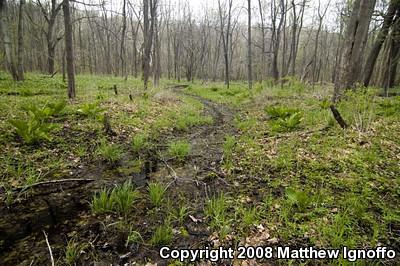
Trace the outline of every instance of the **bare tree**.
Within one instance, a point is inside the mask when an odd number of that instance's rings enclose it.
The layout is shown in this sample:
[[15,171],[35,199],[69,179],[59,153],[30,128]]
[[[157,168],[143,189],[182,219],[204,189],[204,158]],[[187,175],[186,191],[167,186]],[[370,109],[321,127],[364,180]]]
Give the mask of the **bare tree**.
[[389,28],[393,25],[394,19],[395,14],[400,12],[400,1],[396,0],[391,0],[389,6],[385,15],[383,23],[381,28],[378,34],[371,50],[367,58],[364,69],[364,75],[363,80],[364,86],[368,86],[370,82],[374,67],[382,46],[389,32]]
[[17,51],[17,78],[19,81],[24,80],[24,71],[23,62],[24,44],[24,40],[23,35],[24,37],[23,26],[23,12],[24,8],[23,7],[25,3],[25,0],[20,0],[19,6],[18,23],[18,30]]
[[218,0],[218,9],[220,20],[220,30],[223,46],[224,57],[225,67],[225,84],[229,89],[230,82],[229,61],[229,47],[231,32],[231,24],[232,12],[233,0],[228,0],[227,15],[223,10],[223,8],[220,0]]
[[[271,38],[271,42],[272,62],[272,66],[271,73],[274,80],[279,80],[278,59],[279,52],[281,37],[281,29],[284,22],[284,18],[286,13],[286,6],[284,0],[280,0],[277,7],[276,0],[272,0],[271,3],[271,31],[272,29]],[[279,13],[279,22],[277,26],[278,17]]]
[[352,88],[357,78],[358,69],[361,62],[361,58],[370,22],[376,1],[374,0],[355,0],[353,4],[353,8],[350,19],[347,26],[343,47],[342,56],[337,79],[335,83],[333,99],[333,102],[338,101],[344,89]]
[[248,37],[247,41],[248,51],[248,74],[248,86],[251,91],[252,88],[252,52],[251,45],[252,47],[251,30],[252,30],[251,23],[251,0],[248,0]]
[[314,51],[312,61],[312,83],[313,89],[315,84],[317,77],[316,79],[317,57],[319,42],[320,35],[323,23],[323,20],[326,14],[330,4],[330,2],[329,0],[327,4],[321,14],[321,0],[319,0],[318,5],[317,16],[318,14],[318,27],[316,33],[314,48]]
[[267,51],[266,50],[266,31],[263,7],[262,5],[262,1],[260,0],[258,0],[258,8],[260,17],[260,21],[261,41],[261,74],[260,78],[261,80],[263,79],[265,75],[266,55]]
[[153,52],[154,56],[153,55],[154,61],[154,86],[157,87],[159,86],[159,82],[161,77],[161,51],[160,32],[159,32],[161,21],[159,21],[157,9],[156,7],[154,10],[154,54]]
[[125,42],[126,36],[127,21],[126,10],[126,0],[123,0],[122,13],[122,28],[121,35],[120,52],[121,72],[122,75],[125,79],[126,81],[127,77],[126,64],[125,60],[126,54]]
[[14,80],[19,80],[18,75],[12,44],[8,29],[7,12],[7,1],[5,0],[0,0],[0,30],[3,37],[3,42],[6,59],[6,61],[8,69]]
[[142,63],[143,75],[144,85],[144,89],[147,89],[148,85],[148,81],[150,76],[150,57],[152,49],[153,38],[154,32],[155,19],[156,11],[158,3],[158,0],[143,0],[143,37],[144,41],[143,46],[144,47]]
[[300,5],[300,10],[299,15],[296,11],[296,4],[294,0],[292,0],[291,4],[292,12],[292,23],[291,42],[289,58],[288,62],[289,68],[289,75],[294,76],[296,72],[296,61],[299,43],[300,34],[303,26],[303,20],[306,1],[307,0],[303,0],[301,4]]
[[384,88],[387,96],[388,88],[395,86],[395,79],[397,72],[397,68],[400,56],[400,18],[397,16],[393,24],[392,29],[386,39],[385,48],[384,46],[383,56],[380,69],[379,85]]
[[[53,74],[55,70],[55,52],[57,43],[63,38],[61,36],[57,37],[55,35],[55,29],[58,15],[61,9],[62,3],[58,4],[56,0],[50,0],[50,9],[45,5],[39,0],[37,2],[37,3],[45,20],[47,24],[47,28],[42,30],[46,34],[47,52],[47,68],[49,74]],[[33,21],[32,17],[30,20]]]
[[74,59],[73,40],[72,21],[71,23],[70,7],[69,0],[64,0],[62,5],[64,18],[65,36],[66,61],[67,74],[68,82],[68,97],[71,99],[75,98],[76,94],[75,89],[75,72]]

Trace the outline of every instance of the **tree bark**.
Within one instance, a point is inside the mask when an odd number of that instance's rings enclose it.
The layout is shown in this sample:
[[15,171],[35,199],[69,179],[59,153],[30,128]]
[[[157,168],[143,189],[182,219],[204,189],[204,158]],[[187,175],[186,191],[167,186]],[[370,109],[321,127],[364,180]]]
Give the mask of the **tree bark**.
[[24,80],[24,69],[23,65],[24,47],[24,41],[23,34],[24,36],[23,27],[23,12],[24,8],[23,7],[25,3],[25,0],[20,0],[19,8],[18,27],[18,41],[17,48],[17,77],[18,81],[20,81]]
[[251,34],[251,0],[248,0],[248,38],[247,42],[248,50],[248,87],[250,91],[252,88],[252,52],[251,45],[252,47]]
[[154,13],[157,6],[157,0],[143,0],[143,37],[144,41],[143,48],[144,49],[142,63],[144,87],[146,91],[148,87],[148,83],[150,75],[150,56],[152,49],[152,44],[154,29]]
[[11,41],[8,29],[7,12],[7,4],[6,0],[0,0],[0,31],[3,37],[3,42],[6,59],[7,67],[13,79],[13,80],[17,81],[18,79],[18,74],[15,62],[15,59]]
[[230,81],[229,60],[229,47],[231,31],[231,16],[232,10],[233,0],[229,0],[228,3],[228,13],[226,18],[227,20],[226,30],[224,25],[225,19],[222,13],[222,8],[220,0],[218,2],[218,8],[220,20],[220,27],[222,39],[224,55],[225,77],[225,84],[229,89]]
[[121,74],[127,81],[126,61],[125,63],[126,51],[125,47],[126,31],[127,26],[126,9],[126,0],[123,0],[122,15],[122,20],[123,18],[122,25],[121,37],[120,52],[120,56],[121,70]]
[[392,30],[386,39],[385,49],[384,50],[384,54],[381,67],[380,68],[380,74],[379,85],[384,88],[386,93],[388,92],[388,88],[394,87],[395,83],[395,79],[397,72],[397,68],[400,55],[400,20],[398,17],[393,25]]
[[161,75],[161,44],[159,38],[159,24],[157,10],[155,10],[154,13],[154,86],[157,87],[159,86],[159,83]]
[[75,89],[75,73],[74,58],[72,28],[69,0],[63,0],[64,28],[65,26],[65,37],[66,59],[67,76],[68,82],[68,97],[71,99],[75,98],[76,94]]
[[381,28],[378,34],[371,50],[367,58],[364,69],[364,74],[363,83],[365,87],[369,86],[369,85],[375,65],[382,46],[386,38],[390,28],[393,23],[393,20],[397,10],[399,13],[400,5],[400,1],[396,0],[391,0]]
[[333,102],[337,102],[340,98],[344,90],[349,89],[353,87],[357,78],[358,69],[360,65],[364,44],[368,30],[376,0],[355,0],[353,4],[353,10],[346,30],[341,62],[339,69],[338,77],[335,83],[334,89]]

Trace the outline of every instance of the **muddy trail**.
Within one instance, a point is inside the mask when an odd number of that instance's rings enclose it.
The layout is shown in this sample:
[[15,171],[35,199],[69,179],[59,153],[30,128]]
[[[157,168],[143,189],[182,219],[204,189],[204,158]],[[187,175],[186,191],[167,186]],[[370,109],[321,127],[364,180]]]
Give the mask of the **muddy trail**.
[[[163,265],[158,255],[158,248],[148,243],[154,231],[154,227],[162,223],[165,216],[165,210],[156,210],[152,209],[147,198],[146,184],[151,181],[158,181],[167,185],[167,197],[172,203],[183,202],[192,210],[182,225],[188,234],[184,237],[174,230],[174,240],[169,246],[178,247],[206,246],[210,233],[204,220],[203,208],[205,199],[215,193],[226,189],[228,185],[220,168],[223,158],[222,146],[226,135],[236,134],[232,124],[234,112],[228,107],[182,91],[184,85],[167,88],[176,94],[194,98],[204,105],[204,114],[213,117],[213,123],[194,127],[185,132],[173,132],[159,139],[155,149],[147,151],[145,164],[139,173],[124,174],[99,162],[84,169],[77,169],[68,180],[40,184],[28,189],[14,191],[12,204],[7,206],[5,191],[0,191],[0,265],[48,265],[50,261],[49,249],[45,239],[44,232],[48,235],[48,239],[56,263],[64,265],[65,252],[68,241],[73,238],[79,245],[81,252],[78,264],[91,265],[95,262],[102,264],[114,264],[118,265],[129,262],[144,262],[146,258]],[[92,214],[90,208],[90,201],[95,193],[105,187],[109,188],[127,181],[134,183],[142,195],[133,212],[126,219],[133,228],[141,234],[144,242],[139,244],[125,245],[130,228],[121,228],[122,219],[111,214],[97,217]],[[162,148],[168,141],[184,139],[190,143],[191,149],[189,156],[183,163],[171,158],[165,158]],[[127,155],[119,164],[126,165],[134,159]]]

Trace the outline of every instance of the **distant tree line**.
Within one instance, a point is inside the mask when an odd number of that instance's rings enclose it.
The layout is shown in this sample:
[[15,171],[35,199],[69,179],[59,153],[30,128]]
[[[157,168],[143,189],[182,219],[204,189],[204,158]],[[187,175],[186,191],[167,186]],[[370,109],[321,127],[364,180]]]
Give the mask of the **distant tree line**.
[[74,75],[83,73],[143,77],[145,88],[151,79],[156,87],[161,77],[171,79],[192,81],[196,79],[207,81],[224,80],[228,87],[231,80],[248,80],[250,89],[253,82],[268,79],[278,82],[292,76],[312,84],[323,82],[335,83],[335,98],[339,98],[341,90],[359,84],[367,86],[372,85],[388,88],[398,85],[398,63],[400,55],[400,1],[366,0],[345,1],[275,0],[252,0],[245,1],[217,0],[215,9],[195,10],[187,1],[151,0],[122,0],[112,8],[109,1],[48,0],[14,1],[0,0],[0,63],[2,69],[9,71],[14,80],[23,80],[25,70],[50,74],[62,73],[69,82],[69,97],[74,98]]

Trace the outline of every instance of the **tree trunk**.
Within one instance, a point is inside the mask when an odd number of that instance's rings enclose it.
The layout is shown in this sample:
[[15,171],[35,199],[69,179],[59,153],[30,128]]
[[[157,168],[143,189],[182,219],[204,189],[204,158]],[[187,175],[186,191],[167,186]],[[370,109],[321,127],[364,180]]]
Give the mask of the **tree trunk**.
[[387,89],[393,87],[395,84],[395,79],[397,72],[397,67],[400,55],[400,38],[399,40],[400,32],[400,19],[396,19],[395,23],[393,24],[393,28],[386,40],[383,59],[382,64],[380,68],[380,74],[379,85],[384,88],[387,93]]
[[[150,75],[150,56],[151,52],[154,28],[154,13],[157,6],[157,0],[143,0],[143,37],[144,41],[143,50],[144,48],[142,63],[143,73],[144,89],[147,90],[148,86],[148,82]],[[151,22],[149,12],[150,10],[151,16]]]
[[24,69],[23,65],[24,45],[24,41],[23,34],[24,36],[23,27],[23,7],[25,3],[25,0],[20,0],[19,8],[18,27],[18,31],[17,60],[17,77],[18,81],[20,81],[24,80]]
[[12,42],[9,35],[7,19],[7,4],[6,0],[0,0],[0,31],[3,37],[3,42],[6,59],[7,67],[9,71],[12,76],[13,80],[17,81],[18,79],[18,75],[16,66],[15,61],[14,54],[12,46]]
[[75,89],[75,79],[74,58],[72,28],[72,26],[70,12],[69,0],[63,0],[63,12],[64,16],[65,36],[66,59],[67,76],[68,82],[68,97],[71,99],[75,98],[76,94]]
[[260,17],[261,35],[261,71],[260,80],[261,82],[264,78],[266,73],[265,74],[266,56],[265,58],[266,50],[265,34],[265,30],[264,13],[263,12],[261,0],[258,0],[259,13]]
[[252,61],[251,36],[251,0],[248,0],[248,38],[247,42],[248,50],[248,85],[250,91],[252,88]]
[[154,86],[157,87],[159,86],[159,82],[161,74],[161,64],[160,59],[161,61],[160,55],[161,51],[161,44],[159,38],[159,23],[156,11],[155,9],[154,18]]
[[390,28],[393,23],[393,19],[396,13],[396,11],[399,12],[400,4],[399,0],[391,0],[391,1],[386,14],[381,28],[378,34],[371,50],[367,58],[366,63],[364,69],[364,74],[363,83],[365,87],[369,86],[369,85],[376,61],[380,52],[382,46],[386,38]]
[[339,69],[338,77],[335,83],[333,99],[333,103],[339,100],[342,94],[345,89],[353,88],[354,84],[358,77],[357,76],[359,66],[360,66],[363,49],[371,18],[376,0],[355,0],[353,4],[353,10],[346,30],[341,62]]

